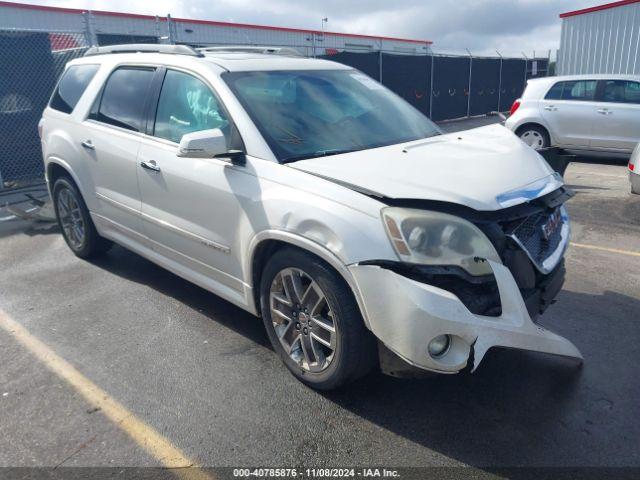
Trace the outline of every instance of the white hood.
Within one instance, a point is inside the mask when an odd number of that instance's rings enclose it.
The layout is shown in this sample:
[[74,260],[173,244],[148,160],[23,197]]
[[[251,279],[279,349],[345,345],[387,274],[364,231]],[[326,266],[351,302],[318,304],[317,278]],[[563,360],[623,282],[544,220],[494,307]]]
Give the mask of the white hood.
[[[527,187],[523,200],[544,194],[562,185],[546,162],[533,150],[518,139],[512,132],[500,125],[491,125],[474,129],[396,145],[332,156],[322,157],[290,163],[291,167],[392,198],[423,199],[451,202],[468,206],[477,210],[496,210],[509,206],[500,199],[509,198],[509,204],[514,204],[513,199],[519,197],[516,191]],[[549,182],[540,181],[549,177]]]

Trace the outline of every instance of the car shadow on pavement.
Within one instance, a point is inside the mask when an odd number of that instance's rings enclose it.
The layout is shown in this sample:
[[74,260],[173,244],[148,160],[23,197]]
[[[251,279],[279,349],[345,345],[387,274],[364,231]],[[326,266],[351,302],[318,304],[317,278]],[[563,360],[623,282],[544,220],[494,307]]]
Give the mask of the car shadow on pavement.
[[60,234],[60,228],[56,222],[38,222],[16,219],[11,220],[0,223],[0,239],[3,238],[18,234],[25,234],[30,237],[39,235]]
[[[640,383],[633,367],[640,357],[637,340],[640,336],[640,323],[634,319],[640,307],[638,299],[612,292],[601,295],[591,295],[564,290],[558,303],[542,319],[545,326],[571,339],[582,350],[586,364],[581,368],[572,360],[543,354],[502,349],[490,349],[476,372],[453,375],[437,375],[421,380],[396,379],[375,372],[353,384],[336,391],[318,393],[306,388],[309,397],[319,395],[369,422],[427,448],[463,463],[486,469],[515,466],[618,465],[632,457],[636,438],[640,435],[640,407],[635,400],[640,397]],[[97,266],[128,280],[143,284],[182,303],[264,347],[271,348],[262,323],[250,314],[161,268],[141,257],[117,246],[108,254],[91,262]]]
[[589,156],[577,155],[572,161],[572,163],[599,164],[598,165],[625,166],[628,164],[629,160],[630,159],[622,157],[600,156]]
[[153,263],[138,255],[118,245],[114,245],[113,249],[106,254],[90,260],[92,264],[128,280],[145,285],[168,297],[172,298],[199,312],[212,320],[241,334],[255,343],[271,348],[267,335],[262,323],[258,318],[215,295]]
[[589,186],[585,185],[569,184],[565,183],[565,186],[573,190],[603,190],[603,191],[612,189],[605,187]]

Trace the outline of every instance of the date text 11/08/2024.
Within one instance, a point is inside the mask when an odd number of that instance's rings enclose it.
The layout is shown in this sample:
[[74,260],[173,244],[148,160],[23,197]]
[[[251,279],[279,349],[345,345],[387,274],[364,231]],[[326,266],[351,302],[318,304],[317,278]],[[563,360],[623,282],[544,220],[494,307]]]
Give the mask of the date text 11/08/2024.
[[392,478],[401,476],[397,470],[381,468],[363,468],[359,469],[351,468],[306,468],[302,469],[294,468],[257,468],[251,469],[247,468],[245,469],[233,469],[233,476],[239,478],[248,478],[252,477],[267,478],[284,478],[288,477],[293,478],[299,477],[316,478],[353,478],[357,477],[370,478]]

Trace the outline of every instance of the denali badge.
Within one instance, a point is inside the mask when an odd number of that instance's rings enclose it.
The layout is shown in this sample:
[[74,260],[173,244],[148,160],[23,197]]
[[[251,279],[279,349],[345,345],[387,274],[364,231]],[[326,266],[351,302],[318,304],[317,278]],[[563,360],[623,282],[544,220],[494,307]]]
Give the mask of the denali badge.
[[560,209],[556,209],[549,217],[548,219],[541,227],[543,238],[548,241],[552,235],[561,223],[561,218]]

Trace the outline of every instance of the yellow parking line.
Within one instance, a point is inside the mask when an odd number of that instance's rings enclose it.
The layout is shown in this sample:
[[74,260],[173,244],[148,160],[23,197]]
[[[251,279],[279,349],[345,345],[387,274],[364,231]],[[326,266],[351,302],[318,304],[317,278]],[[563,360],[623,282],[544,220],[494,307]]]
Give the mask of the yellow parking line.
[[572,246],[580,248],[596,250],[625,255],[640,257],[640,252],[636,252],[630,251],[611,248],[598,246],[571,242]]
[[142,448],[161,463],[165,468],[176,469],[174,473],[181,478],[192,479],[212,479],[210,475],[196,467],[194,462],[155,429],[137,417],[124,406],[84,376],[74,367],[58,355],[44,343],[30,333],[21,325],[0,309],[0,327],[10,334],[32,354],[58,376],[65,381],[84,397],[87,402],[100,411]]

